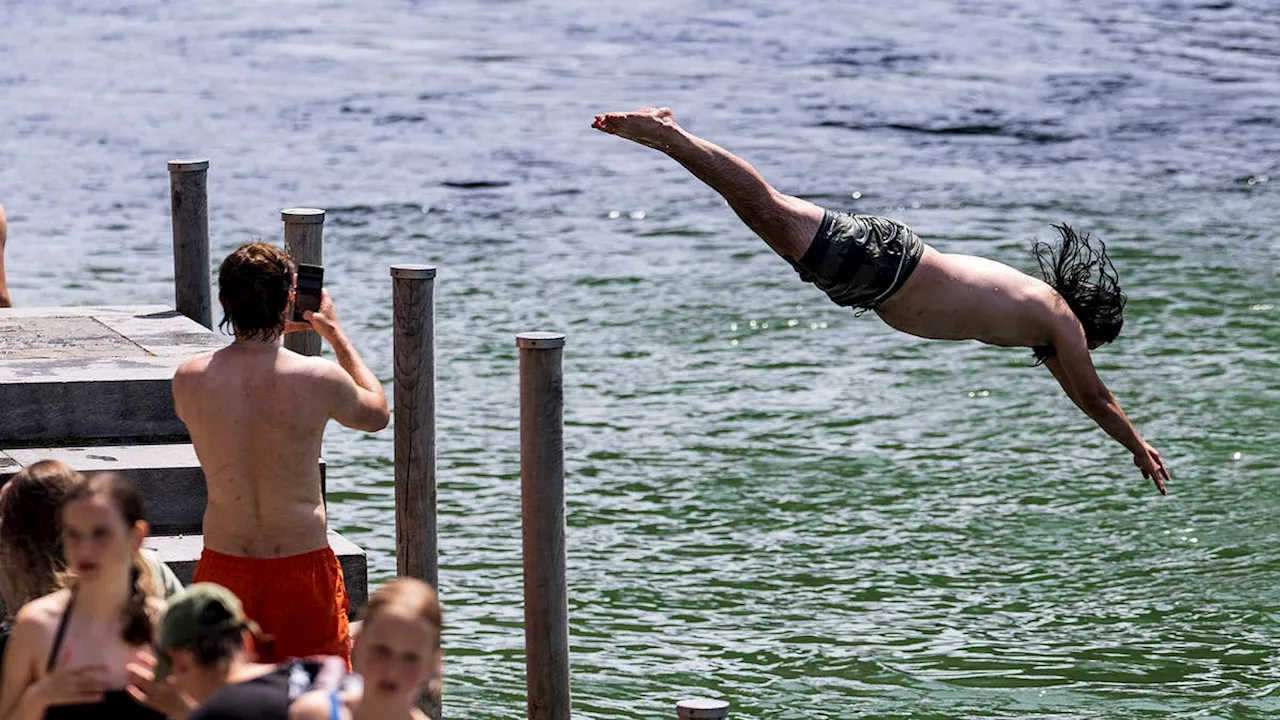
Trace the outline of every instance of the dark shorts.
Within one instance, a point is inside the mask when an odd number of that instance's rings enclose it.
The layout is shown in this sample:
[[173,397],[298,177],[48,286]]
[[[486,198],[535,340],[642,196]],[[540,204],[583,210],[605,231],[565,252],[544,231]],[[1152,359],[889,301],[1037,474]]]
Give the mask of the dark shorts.
[[822,290],[838,305],[872,310],[890,297],[903,286],[917,265],[924,251],[924,244],[909,227],[897,221],[875,216],[850,214],[825,210],[823,219],[810,247],[799,261],[788,260],[804,281],[812,283]]

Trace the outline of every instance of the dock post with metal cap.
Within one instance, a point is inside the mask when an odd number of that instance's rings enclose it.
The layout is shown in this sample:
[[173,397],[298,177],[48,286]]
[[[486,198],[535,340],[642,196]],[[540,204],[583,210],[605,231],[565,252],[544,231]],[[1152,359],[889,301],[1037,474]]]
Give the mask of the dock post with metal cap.
[[681,701],[677,705],[677,720],[725,720],[729,713],[729,703],[722,700],[697,698]]
[[[285,247],[287,253],[295,263],[305,263],[323,266],[323,225],[325,218],[325,210],[313,208],[290,208],[282,210],[281,216],[284,223]],[[312,330],[286,334],[283,345],[292,351],[311,356],[319,356],[321,351],[321,341],[319,335]]]
[[207,184],[207,172],[210,162],[206,159],[175,159],[168,162],[171,191],[171,207],[174,267],[175,307],[178,312],[212,330],[211,282]]
[[[436,268],[428,265],[393,265],[390,269],[393,301],[394,409],[394,450],[397,576],[418,578],[438,589],[438,563],[434,331],[434,309],[433,290]],[[442,699],[438,691],[429,691],[422,696],[421,708],[432,720],[441,720]]]
[[520,390],[521,494],[527,685],[527,715],[530,720],[570,720],[570,676],[566,565],[564,479],[563,412],[564,405],[562,363],[565,335],[557,333],[530,332],[518,335]]

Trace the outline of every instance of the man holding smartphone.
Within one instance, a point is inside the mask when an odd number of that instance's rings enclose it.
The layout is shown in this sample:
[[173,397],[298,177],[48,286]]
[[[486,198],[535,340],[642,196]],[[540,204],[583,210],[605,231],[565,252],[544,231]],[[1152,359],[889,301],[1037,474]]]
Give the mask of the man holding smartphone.
[[[282,250],[266,243],[244,244],[224,260],[219,271],[219,299],[226,315],[220,326],[233,332],[236,340],[225,348],[188,359],[178,369],[173,380],[174,408],[188,429],[207,481],[208,502],[203,525],[205,547],[192,580],[219,583],[241,599],[246,614],[274,639],[273,648],[258,648],[261,662],[319,654],[349,656],[348,607],[341,567],[329,546],[318,464],[324,430],[330,417],[348,427],[374,433],[388,425],[389,409],[383,388],[342,331],[328,292],[322,292],[317,310],[303,312],[303,323],[288,319],[294,298],[295,266]],[[282,347],[280,340],[286,332],[313,329],[331,346],[339,362],[300,355]]]

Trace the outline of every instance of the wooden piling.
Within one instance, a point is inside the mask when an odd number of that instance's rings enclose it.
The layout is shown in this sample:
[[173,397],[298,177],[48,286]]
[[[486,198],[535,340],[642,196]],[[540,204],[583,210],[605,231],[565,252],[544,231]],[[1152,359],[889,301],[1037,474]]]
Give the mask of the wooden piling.
[[697,698],[682,701],[677,704],[677,720],[724,720],[728,717],[729,703],[721,700]]
[[207,198],[207,171],[210,162],[206,159],[176,159],[167,162],[170,175],[175,297],[175,307],[178,312],[208,328],[212,328],[211,282],[208,211]]
[[[325,210],[310,208],[289,208],[282,211],[282,219],[284,223],[285,247],[287,253],[295,263],[304,263],[323,265],[323,225],[325,217]],[[321,339],[315,331],[309,330],[285,335],[284,347],[304,355],[319,356],[321,351]]]
[[[390,267],[393,300],[394,410],[394,452],[397,574],[421,579],[438,589],[435,382],[433,286],[437,268],[426,265],[395,265]],[[426,692],[420,699],[420,706],[432,720],[442,718],[442,698],[438,692]]]
[[570,720],[570,672],[566,576],[564,480],[562,355],[565,338],[564,334],[533,332],[518,335],[520,387],[521,492],[527,683],[527,715],[530,720]]

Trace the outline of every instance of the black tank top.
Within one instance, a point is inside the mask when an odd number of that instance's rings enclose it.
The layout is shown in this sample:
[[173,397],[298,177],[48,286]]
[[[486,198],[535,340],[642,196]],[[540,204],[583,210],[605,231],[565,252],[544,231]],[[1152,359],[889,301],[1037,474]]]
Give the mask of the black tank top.
[[[101,718],[107,718],[123,720],[165,720],[165,715],[140,705],[123,689],[106,691],[102,701],[90,704],[50,706],[44,714],[45,720],[73,720]],[[74,590],[58,626],[52,648],[47,662],[46,673],[53,670],[75,602]]]

